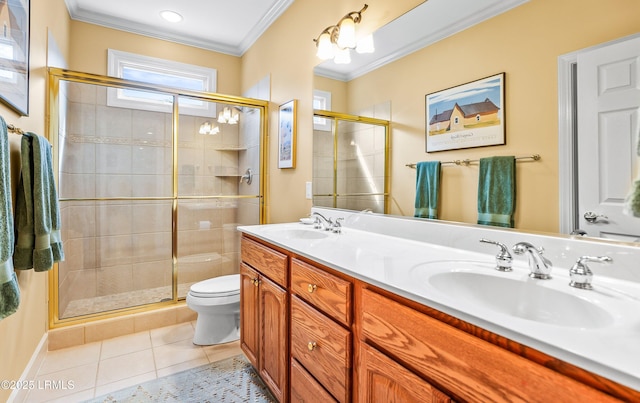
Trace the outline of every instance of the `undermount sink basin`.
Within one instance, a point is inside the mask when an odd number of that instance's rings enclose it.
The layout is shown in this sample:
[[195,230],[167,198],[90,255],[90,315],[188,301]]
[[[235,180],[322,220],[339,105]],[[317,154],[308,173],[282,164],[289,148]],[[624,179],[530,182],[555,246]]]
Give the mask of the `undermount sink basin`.
[[542,280],[531,279],[523,272],[496,272],[494,262],[463,260],[439,260],[419,264],[411,268],[411,281],[426,285],[462,305],[536,322],[558,326],[580,328],[602,328],[614,324],[614,317],[606,310],[588,299],[589,294],[579,295],[585,291],[572,289],[567,283],[559,283],[560,279]]
[[539,281],[554,281],[552,280],[537,280],[522,276],[511,278],[496,275],[490,271],[486,273],[461,269],[450,271],[438,272],[428,276],[428,284],[454,299],[472,304],[480,308],[523,319],[558,326],[582,328],[601,328],[613,324],[614,320],[613,316],[596,304],[575,294],[575,290],[566,285],[567,292],[562,291],[542,285]]
[[311,229],[301,228],[294,229],[292,228],[278,228],[269,230],[269,233],[287,240],[297,239],[312,240],[322,239],[328,237],[327,233],[320,230],[309,228]]

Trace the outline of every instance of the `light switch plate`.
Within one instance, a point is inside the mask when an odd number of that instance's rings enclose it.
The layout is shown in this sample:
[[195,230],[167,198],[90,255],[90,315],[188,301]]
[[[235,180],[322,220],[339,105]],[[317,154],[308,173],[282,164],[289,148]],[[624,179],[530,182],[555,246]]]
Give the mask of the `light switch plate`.
[[306,199],[311,200],[312,198],[312,182],[306,182],[306,187],[305,185],[306,191],[305,189]]

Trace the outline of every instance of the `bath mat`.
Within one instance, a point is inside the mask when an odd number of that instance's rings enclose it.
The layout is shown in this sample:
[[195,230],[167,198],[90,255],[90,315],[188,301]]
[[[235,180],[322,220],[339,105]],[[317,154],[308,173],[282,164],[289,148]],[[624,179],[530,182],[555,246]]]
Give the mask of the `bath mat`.
[[275,403],[275,400],[244,356],[240,355],[225,360],[194,368],[117,391],[86,401],[89,403],[136,402],[181,402],[192,402],[231,403],[248,402]]

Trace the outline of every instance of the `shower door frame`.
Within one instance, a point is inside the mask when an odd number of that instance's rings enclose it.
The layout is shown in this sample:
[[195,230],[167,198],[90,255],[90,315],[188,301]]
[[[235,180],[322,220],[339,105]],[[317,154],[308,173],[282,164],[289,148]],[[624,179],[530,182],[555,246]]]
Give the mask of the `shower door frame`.
[[[172,298],[169,300],[61,319],[59,315],[59,300],[58,266],[57,262],[49,273],[49,299],[48,303],[49,329],[79,324],[172,306],[184,302],[185,298],[178,298],[178,271],[177,258],[178,231],[177,220],[179,199],[212,199],[229,198],[240,199],[259,198],[259,223],[264,224],[266,216],[266,182],[268,142],[268,113],[269,101],[215,93],[191,91],[105,76],[57,68],[48,67],[48,85],[46,136],[52,145],[56,156],[53,161],[56,183],[59,183],[59,160],[57,156],[60,101],[59,97],[60,81],[99,85],[114,88],[122,88],[170,94],[173,98],[172,121],[172,197],[137,197],[93,198],[92,201],[126,200],[138,201],[153,200],[172,201]],[[195,98],[210,102],[254,108],[260,111],[260,159],[259,194],[248,196],[178,196],[178,147],[179,97]],[[59,198],[60,201],[75,201],[81,199]]]
[[[390,159],[389,153],[390,149],[390,121],[381,119],[324,110],[314,109],[313,116],[329,119],[333,121],[332,131],[333,141],[333,189],[331,194],[315,194],[312,196],[328,196],[333,198],[333,208],[337,208],[338,200],[339,197],[357,196],[383,196],[384,204],[383,211],[384,215],[389,213],[390,165],[389,161]],[[383,193],[338,193],[338,165],[339,121],[346,122],[350,122],[367,124],[384,127],[385,131],[384,184]]]

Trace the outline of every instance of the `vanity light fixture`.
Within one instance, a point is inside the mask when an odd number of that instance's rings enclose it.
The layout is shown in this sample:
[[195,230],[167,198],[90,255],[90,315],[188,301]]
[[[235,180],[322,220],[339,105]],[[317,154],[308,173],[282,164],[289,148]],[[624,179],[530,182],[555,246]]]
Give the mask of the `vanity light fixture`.
[[199,129],[199,134],[204,135],[214,135],[220,132],[220,131],[219,127],[215,125],[210,125],[212,124],[208,121],[207,121],[202,124],[201,125]]
[[369,7],[365,3],[363,7],[360,11],[353,11],[344,16],[336,25],[330,26],[324,29],[314,41],[317,47],[317,51],[316,55],[323,60],[333,59],[336,64],[347,64],[351,62],[350,50],[354,49],[359,53],[371,53],[375,50],[372,35],[367,36],[356,42],[356,32],[355,27],[362,19],[361,14]]
[[220,123],[231,124],[237,124],[239,119],[239,113],[236,111],[232,112],[230,108],[226,107],[225,106],[223,110],[219,112],[218,118],[218,122]]
[[164,10],[160,12],[161,17],[167,21],[170,22],[175,23],[179,22],[183,20],[183,17],[178,13],[174,11],[168,10]]

